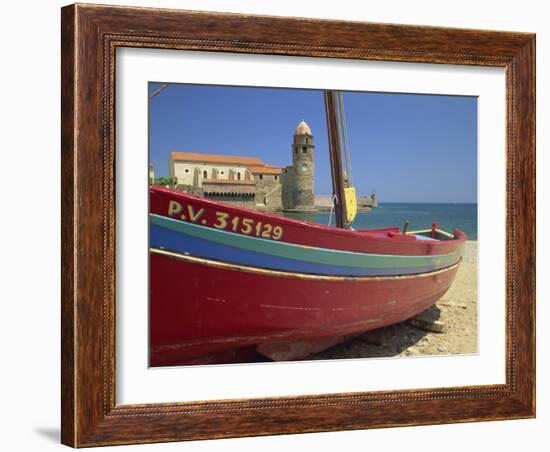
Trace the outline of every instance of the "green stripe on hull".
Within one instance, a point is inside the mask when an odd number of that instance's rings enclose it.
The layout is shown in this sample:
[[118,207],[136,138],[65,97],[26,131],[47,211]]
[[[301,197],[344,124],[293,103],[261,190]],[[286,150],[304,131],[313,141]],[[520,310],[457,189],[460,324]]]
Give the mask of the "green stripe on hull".
[[190,236],[227,246],[285,258],[315,263],[361,268],[379,268],[383,269],[400,268],[423,268],[428,267],[441,268],[453,265],[460,259],[460,253],[424,256],[409,256],[357,253],[345,251],[311,247],[242,235],[221,230],[197,225],[161,216],[150,214],[152,224]]

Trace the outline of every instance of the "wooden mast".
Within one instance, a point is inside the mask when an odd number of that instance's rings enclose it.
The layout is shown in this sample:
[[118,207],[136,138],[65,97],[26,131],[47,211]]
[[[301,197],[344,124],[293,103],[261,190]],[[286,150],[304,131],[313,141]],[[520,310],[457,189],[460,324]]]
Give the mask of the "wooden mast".
[[329,149],[333,190],[336,226],[340,228],[350,228],[346,221],[347,216],[345,198],[345,191],[343,167],[342,160],[341,137],[340,124],[337,107],[338,103],[338,93],[334,91],[325,91],[324,94],[326,115],[327,127],[329,142]]

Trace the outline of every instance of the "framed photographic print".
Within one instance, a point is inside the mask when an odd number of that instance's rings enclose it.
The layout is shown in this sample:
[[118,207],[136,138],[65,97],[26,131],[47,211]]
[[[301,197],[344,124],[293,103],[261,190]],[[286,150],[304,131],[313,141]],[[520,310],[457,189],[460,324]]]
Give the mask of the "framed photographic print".
[[534,417],[535,237],[534,34],[86,5],[62,8],[62,443],[76,447]]

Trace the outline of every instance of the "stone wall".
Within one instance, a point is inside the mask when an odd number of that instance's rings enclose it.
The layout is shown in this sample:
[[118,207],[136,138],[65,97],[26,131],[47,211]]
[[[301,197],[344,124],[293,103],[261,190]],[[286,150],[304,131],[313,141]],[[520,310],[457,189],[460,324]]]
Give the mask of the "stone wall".
[[259,175],[255,175],[256,189],[256,204],[260,209],[274,212],[282,210],[282,198],[281,175],[263,174],[261,180]]
[[243,196],[249,196],[253,197],[256,192],[256,187],[254,181],[245,181],[248,183],[230,183],[226,181],[222,183],[215,180],[205,180],[202,185],[202,189],[204,193],[204,196],[236,196],[234,197]]
[[208,199],[252,209],[273,212],[277,212],[282,210],[281,187],[280,179],[275,180],[270,174],[270,177],[263,181],[257,180],[257,188],[260,194],[249,191],[242,187],[234,186],[214,188],[206,184],[202,187],[196,187],[180,184],[175,189]]
[[288,166],[283,169],[281,176],[282,194],[282,206],[284,210],[288,210],[293,208],[294,204],[293,191],[294,184],[293,175],[293,166]]
[[205,197],[210,200],[217,201],[242,207],[253,209],[256,209],[256,205],[255,198],[252,196],[242,197],[244,196],[212,196],[210,195]]

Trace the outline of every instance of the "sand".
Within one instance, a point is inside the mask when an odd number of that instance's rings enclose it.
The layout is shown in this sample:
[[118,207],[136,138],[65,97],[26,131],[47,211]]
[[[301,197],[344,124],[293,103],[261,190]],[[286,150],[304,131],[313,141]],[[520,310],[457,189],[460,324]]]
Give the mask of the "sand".
[[443,324],[444,332],[440,333],[428,331],[410,325],[408,321],[369,332],[317,354],[312,355],[307,359],[329,359],[431,355],[468,354],[477,353],[477,241],[468,241],[465,246],[462,260],[454,282],[449,290],[433,307],[421,314],[420,318],[436,320]]

